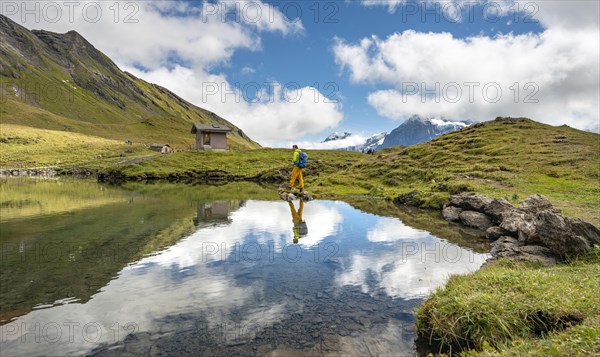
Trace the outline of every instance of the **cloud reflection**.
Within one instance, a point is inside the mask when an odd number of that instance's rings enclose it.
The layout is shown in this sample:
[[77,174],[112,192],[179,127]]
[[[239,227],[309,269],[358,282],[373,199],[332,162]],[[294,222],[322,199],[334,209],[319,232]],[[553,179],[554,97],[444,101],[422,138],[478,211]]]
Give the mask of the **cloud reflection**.
[[359,286],[364,293],[374,294],[381,291],[390,296],[404,298],[415,298],[427,296],[433,289],[444,284],[449,276],[455,274],[461,274],[478,269],[486,259],[486,255],[481,255],[434,237],[430,233],[405,226],[399,219],[380,217],[374,227],[367,231],[367,237],[369,241],[386,244],[386,248],[371,250],[367,253],[357,252],[351,253],[345,265],[346,269],[338,273],[335,280],[338,286],[352,285]]

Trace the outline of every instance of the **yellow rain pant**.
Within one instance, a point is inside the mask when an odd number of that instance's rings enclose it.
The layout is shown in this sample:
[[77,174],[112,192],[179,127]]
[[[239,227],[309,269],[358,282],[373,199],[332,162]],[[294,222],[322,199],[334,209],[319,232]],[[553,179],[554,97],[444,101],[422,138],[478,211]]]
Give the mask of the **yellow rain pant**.
[[291,176],[290,185],[289,183],[289,188],[292,189],[295,185],[296,179],[297,181],[298,179],[300,188],[304,189],[304,184],[302,172],[302,169],[296,166],[294,166]]

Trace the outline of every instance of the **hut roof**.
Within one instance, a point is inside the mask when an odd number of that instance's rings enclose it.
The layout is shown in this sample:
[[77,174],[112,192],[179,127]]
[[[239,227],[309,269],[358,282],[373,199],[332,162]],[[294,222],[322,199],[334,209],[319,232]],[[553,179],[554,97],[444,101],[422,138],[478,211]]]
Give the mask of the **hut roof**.
[[216,124],[194,124],[191,129],[191,133],[195,134],[197,131],[208,132],[229,132],[233,130],[229,127],[224,125]]

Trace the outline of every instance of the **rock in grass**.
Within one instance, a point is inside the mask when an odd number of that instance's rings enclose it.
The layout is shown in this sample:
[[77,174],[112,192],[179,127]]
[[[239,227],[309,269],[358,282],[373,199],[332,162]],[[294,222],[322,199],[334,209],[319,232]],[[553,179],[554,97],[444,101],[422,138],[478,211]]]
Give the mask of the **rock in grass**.
[[486,231],[486,238],[491,241],[495,241],[499,239],[500,237],[505,236],[510,236],[510,232],[508,232],[498,226],[491,226],[493,227],[489,227]]
[[507,237],[505,236],[492,243],[492,248],[490,252],[493,257],[489,260],[490,262],[502,258],[506,258],[517,261],[521,261],[536,262],[546,266],[554,265],[558,262],[558,258],[549,248],[542,246],[534,245],[520,246],[519,241],[512,237]]
[[495,224],[499,224],[503,221],[504,217],[511,213],[511,212],[515,210],[515,207],[505,199],[493,199],[490,203],[483,207],[483,213],[487,214]]
[[546,197],[542,195],[537,194],[529,197],[517,208],[521,211],[532,214],[536,214],[542,211],[548,210],[552,210],[556,212],[556,213],[560,213],[560,210],[556,210],[551,203]]
[[[562,258],[568,258],[577,256],[591,251],[591,247],[600,241],[600,232],[597,227],[585,222],[564,217],[560,214],[549,210],[539,212],[535,220],[536,229],[535,234],[538,239],[554,253]],[[578,233],[588,234],[586,236],[578,235]],[[587,228],[582,230],[583,225]]]
[[488,216],[482,213],[474,211],[462,211],[459,215],[460,220],[464,225],[482,230],[486,230],[494,224],[491,221]]
[[464,210],[470,211],[474,211],[483,213],[486,206],[492,203],[492,199],[488,197],[482,195],[478,195],[470,193],[464,193],[466,194],[457,195],[453,196],[449,202],[450,206],[458,207]]
[[[569,259],[589,252],[595,244],[600,244],[600,229],[592,224],[581,220],[563,216],[559,210],[554,208],[551,202],[545,197],[541,195],[531,195],[517,209],[507,201],[500,199],[493,199],[480,195],[468,194],[454,195],[444,207],[442,214],[447,221],[459,221],[465,225],[486,231],[486,237],[491,240],[497,240],[491,252],[494,259],[501,257],[508,257],[515,260],[540,261],[544,264],[551,264],[558,259]],[[513,239],[518,236],[518,240]]]
[[445,220],[452,222],[458,221],[460,217],[459,216],[462,211],[460,208],[451,206],[447,206],[443,208],[442,212],[442,216],[443,216]]

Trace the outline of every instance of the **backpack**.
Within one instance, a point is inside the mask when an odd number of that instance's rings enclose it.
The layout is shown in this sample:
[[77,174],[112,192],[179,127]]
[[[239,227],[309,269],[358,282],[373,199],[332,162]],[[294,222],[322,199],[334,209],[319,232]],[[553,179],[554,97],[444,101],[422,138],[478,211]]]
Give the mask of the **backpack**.
[[308,234],[308,230],[307,225],[305,221],[301,221],[297,224],[296,225],[297,230],[298,228],[298,233],[300,236],[304,236]]
[[300,152],[299,155],[299,157],[297,165],[299,168],[303,168],[307,166],[308,162],[308,154],[304,152]]

